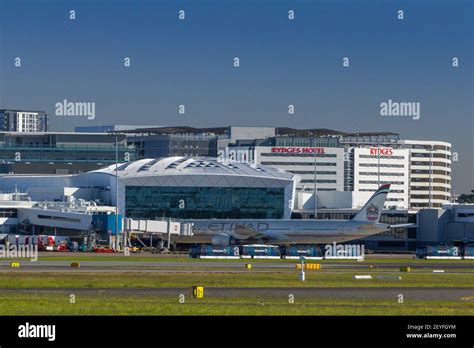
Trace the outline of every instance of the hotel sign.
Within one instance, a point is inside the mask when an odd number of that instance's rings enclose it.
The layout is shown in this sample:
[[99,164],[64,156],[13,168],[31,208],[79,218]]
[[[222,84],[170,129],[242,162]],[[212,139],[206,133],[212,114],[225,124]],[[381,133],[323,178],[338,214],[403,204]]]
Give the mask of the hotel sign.
[[301,154],[307,154],[316,153],[323,154],[325,153],[325,149],[320,147],[319,148],[311,147],[272,147],[271,152],[274,153],[280,153]]
[[391,148],[375,147],[371,147],[370,150],[370,155],[374,155],[391,156],[393,153],[393,149]]

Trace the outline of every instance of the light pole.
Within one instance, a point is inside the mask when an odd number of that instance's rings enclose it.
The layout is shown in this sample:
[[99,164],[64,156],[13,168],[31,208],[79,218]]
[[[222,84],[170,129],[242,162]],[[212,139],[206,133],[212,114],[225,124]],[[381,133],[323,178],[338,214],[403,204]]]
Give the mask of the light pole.
[[118,213],[119,213],[118,209],[119,205],[119,192],[118,167],[118,134],[119,133],[115,132],[115,146],[116,150],[115,157],[115,173],[116,195],[116,212],[115,216],[116,218],[115,222],[116,226],[115,246],[115,250],[118,251],[119,249],[119,217]]
[[378,165],[378,174],[377,189],[377,191],[380,186],[380,145],[378,142],[377,147],[377,155],[378,163],[377,161]]
[[429,154],[429,208],[433,207],[432,206],[432,167],[432,163],[433,157],[432,153],[434,149],[433,150],[433,145],[430,145]]
[[304,267],[305,263],[304,265],[305,257],[303,256],[300,257],[301,265],[300,280],[303,281],[305,281],[305,276]]
[[316,136],[314,139],[314,149],[313,147],[314,155],[314,219],[317,219],[317,160],[316,141]]

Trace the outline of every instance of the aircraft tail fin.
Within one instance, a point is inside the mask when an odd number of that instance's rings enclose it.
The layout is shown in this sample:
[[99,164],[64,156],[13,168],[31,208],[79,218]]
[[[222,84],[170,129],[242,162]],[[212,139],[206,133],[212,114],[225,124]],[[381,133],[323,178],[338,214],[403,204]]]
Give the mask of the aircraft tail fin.
[[379,187],[379,188],[372,196],[367,202],[364,206],[352,219],[352,221],[370,222],[377,223],[379,222],[386,198],[390,188],[390,184],[386,184]]

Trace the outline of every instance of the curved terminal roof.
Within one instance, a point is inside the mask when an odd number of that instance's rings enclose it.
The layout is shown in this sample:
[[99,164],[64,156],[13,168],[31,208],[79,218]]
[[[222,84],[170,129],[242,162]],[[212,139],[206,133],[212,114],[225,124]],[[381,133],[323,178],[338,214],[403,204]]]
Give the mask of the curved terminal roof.
[[[261,177],[291,180],[295,177],[295,174],[289,173],[283,170],[261,165],[254,165],[229,161],[227,163],[211,157],[187,157],[175,156],[155,159],[149,158],[126,163],[119,164],[117,171],[120,178],[129,178],[154,175],[191,175],[195,174],[216,175],[229,175],[242,176]],[[105,173],[115,175],[116,168],[115,164],[95,171],[97,173]]]

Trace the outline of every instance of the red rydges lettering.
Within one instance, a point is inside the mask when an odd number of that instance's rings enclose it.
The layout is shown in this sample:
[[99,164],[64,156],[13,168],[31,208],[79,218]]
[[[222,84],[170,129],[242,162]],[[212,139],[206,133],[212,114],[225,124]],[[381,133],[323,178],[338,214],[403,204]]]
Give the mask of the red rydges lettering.
[[370,148],[370,153],[371,155],[375,155],[379,154],[385,156],[391,156],[393,153],[393,149],[391,148],[372,148],[374,147]]

